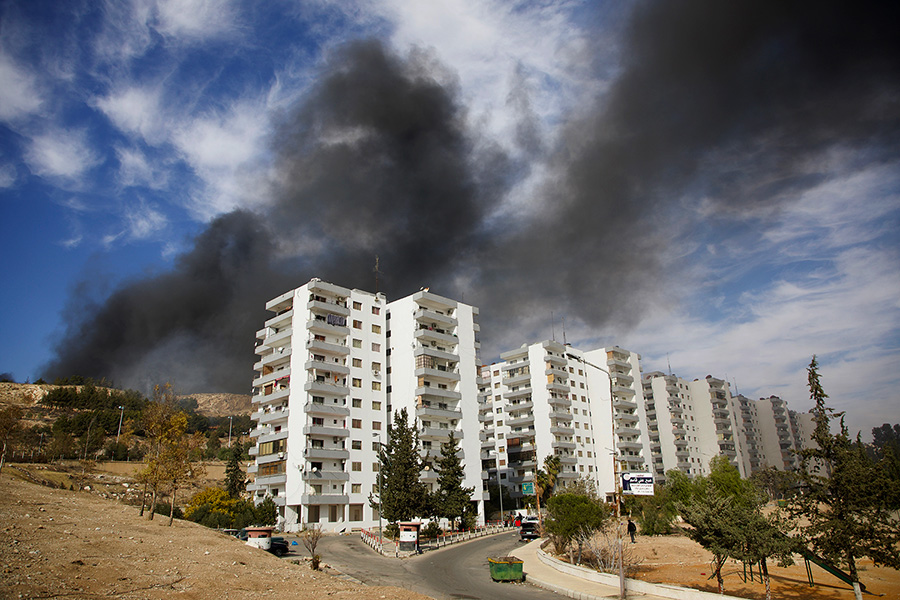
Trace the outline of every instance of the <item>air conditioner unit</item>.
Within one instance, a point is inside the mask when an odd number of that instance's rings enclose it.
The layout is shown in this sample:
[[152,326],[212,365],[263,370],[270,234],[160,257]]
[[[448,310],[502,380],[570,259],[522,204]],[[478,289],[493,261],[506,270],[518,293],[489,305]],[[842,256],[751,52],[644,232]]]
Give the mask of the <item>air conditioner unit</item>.
[[278,456],[280,459],[284,459],[285,455],[285,453],[284,452],[280,452],[279,451]]

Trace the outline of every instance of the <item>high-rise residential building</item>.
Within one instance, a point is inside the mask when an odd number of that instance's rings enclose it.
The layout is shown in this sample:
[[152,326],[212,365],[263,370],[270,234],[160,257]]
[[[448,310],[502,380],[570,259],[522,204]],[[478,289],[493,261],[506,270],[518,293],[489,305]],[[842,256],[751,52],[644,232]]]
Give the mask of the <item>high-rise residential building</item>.
[[666,471],[677,469],[690,476],[709,474],[709,463],[712,458],[719,455],[725,456],[745,475],[744,465],[738,458],[735,432],[738,426],[729,387],[725,381],[709,376],[704,379],[688,381],[673,375],[656,371],[643,375],[644,406],[648,421],[652,469],[657,482],[664,482]]
[[741,457],[748,475],[768,467],[789,471],[799,469],[801,465],[797,452],[811,445],[811,435],[814,428],[811,414],[792,411],[788,409],[786,401],[776,396],[772,396],[754,401],[741,395],[734,398],[739,403],[742,416],[742,422],[738,438],[739,445],[742,449]]
[[[380,522],[377,508],[370,506],[370,495],[377,494],[378,449],[386,441],[393,408],[405,407],[432,451],[454,429],[456,437],[465,439],[465,428],[477,424],[476,384],[477,344],[477,309],[424,291],[389,304],[383,295],[343,287],[315,279],[268,302],[266,308],[274,314],[257,333],[254,397],[256,427],[252,432],[255,481],[249,488],[257,500],[271,495],[279,509],[279,519],[285,530],[294,532],[309,524],[319,524],[328,531],[372,526]],[[465,486],[478,486],[475,500],[481,509],[480,474],[476,443],[462,442],[466,470]],[[434,478],[431,470],[423,472],[423,479]]]
[[642,422],[639,356],[620,348],[603,348],[587,352],[553,341],[544,341],[502,353],[500,362],[482,368],[479,396],[479,413],[482,468],[486,494],[490,486],[505,485],[514,499],[523,497],[523,483],[534,482],[535,469],[542,467],[545,456],[556,455],[560,460],[559,484],[563,485],[580,477],[592,479],[601,494],[611,496],[615,491],[614,461],[617,456],[621,472],[645,469],[646,436],[642,435]]

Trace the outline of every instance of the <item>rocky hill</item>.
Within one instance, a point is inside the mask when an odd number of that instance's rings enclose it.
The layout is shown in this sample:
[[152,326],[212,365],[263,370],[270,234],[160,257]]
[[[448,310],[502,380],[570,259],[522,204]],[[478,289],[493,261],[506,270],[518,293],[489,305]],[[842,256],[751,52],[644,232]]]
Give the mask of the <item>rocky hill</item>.
[[400,588],[363,586],[310,570],[306,563],[294,564],[300,557],[299,553],[283,560],[224,535],[191,522],[176,520],[171,528],[159,514],[153,521],[139,517],[137,508],[88,493],[55,489],[23,481],[15,470],[4,468],[0,484],[0,598],[87,598],[158,599],[177,597],[194,600],[257,600],[267,598],[310,600],[327,597],[360,600],[428,600],[423,596]]

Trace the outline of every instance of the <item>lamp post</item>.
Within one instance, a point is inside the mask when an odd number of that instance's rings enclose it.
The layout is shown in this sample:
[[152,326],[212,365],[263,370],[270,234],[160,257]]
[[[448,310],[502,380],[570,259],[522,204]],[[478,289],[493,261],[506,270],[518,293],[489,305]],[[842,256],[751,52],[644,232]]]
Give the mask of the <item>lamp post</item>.
[[118,447],[121,430],[124,412],[124,406],[119,406],[120,412],[120,419],[118,427],[116,442],[116,444]]
[[379,469],[377,474],[379,490],[378,504],[379,518],[379,546],[382,555],[383,553],[382,504],[383,488],[383,474],[381,460],[381,453],[384,448],[384,444],[381,440],[381,430],[376,434],[372,434],[380,439],[374,443],[378,445],[379,451]]
[[228,442],[229,448],[231,447],[232,437],[233,416],[229,416],[229,438]]
[[[611,451],[613,458],[615,486],[615,505],[619,583],[619,599],[626,599],[623,557],[623,545],[621,521],[621,478],[619,472],[619,463],[616,451],[614,447]],[[611,431],[613,435],[613,446],[615,446],[615,414],[612,376],[608,370],[583,359],[568,352],[565,356],[605,373],[608,377],[610,396]]]

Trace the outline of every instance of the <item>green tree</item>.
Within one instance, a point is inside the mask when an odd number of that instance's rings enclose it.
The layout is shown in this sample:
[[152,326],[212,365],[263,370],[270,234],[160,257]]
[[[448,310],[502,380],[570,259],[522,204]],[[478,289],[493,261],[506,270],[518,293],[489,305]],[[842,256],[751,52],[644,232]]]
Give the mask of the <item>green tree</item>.
[[470,502],[474,487],[467,488],[462,486],[465,477],[464,468],[459,456],[459,444],[452,431],[447,441],[441,444],[441,454],[435,467],[438,476],[437,487],[432,498],[435,515],[449,519],[452,527],[457,519],[462,519]]
[[[900,531],[891,509],[893,486],[885,472],[871,460],[861,442],[851,440],[841,412],[837,413],[825,405],[826,395],[820,381],[817,359],[814,355],[808,368],[808,384],[815,406],[812,410],[816,426],[812,438],[817,446],[800,451],[802,468],[801,477],[805,493],[793,502],[791,508],[792,515],[805,518],[808,524],[797,530],[799,539],[810,545],[815,552],[836,563],[845,565],[848,569],[857,600],[862,598],[857,562],[860,558],[869,557],[875,564],[900,569]],[[832,434],[832,419],[839,419],[840,434]]]
[[22,433],[21,420],[23,415],[21,409],[17,406],[10,406],[0,410],[0,443],[2,443],[2,453],[0,453],[0,473],[6,459],[7,451],[11,449],[21,434]]
[[[409,424],[406,408],[395,412],[392,426],[388,433],[388,443],[381,446],[379,453],[379,471],[377,479],[380,492],[380,507],[383,518],[390,522],[405,521],[421,515],[427,504],[427,490],[419,478],[423,465],[420,455],[418,433],[414,426]],[[374,508],[379,508],[379,502],[373,493],[370,497],[370,505]]]
[[585,495],[573,493],[560,493],[548,498],[547,505],[549,518],[545,525],[546,530],[554,537],[554,543],[558,552],[570,549],[573,540],[577,547],[577,559],[575,564],[581,564],[583,543],[585,539],[604,527],[611,514],[611,508],[595,499]]
[[278,513],[277,507],[272,497],[268,495],[255,507],[256,524],[263,526],[273,526],[276,524]]
[[234,446],[228,449],[229,453],[228,461],[226,465],[225,476],[225,489],[231,498],[239,498],[246,488],[246,481],[244,472],[241,467],[241,448],[238,446]]
[[753,473],[749,480],[771,500],[781,500],[793,496],[796,492],[799,480],[797,474],[793,472],[776,469],[775,467],[770,466]]

